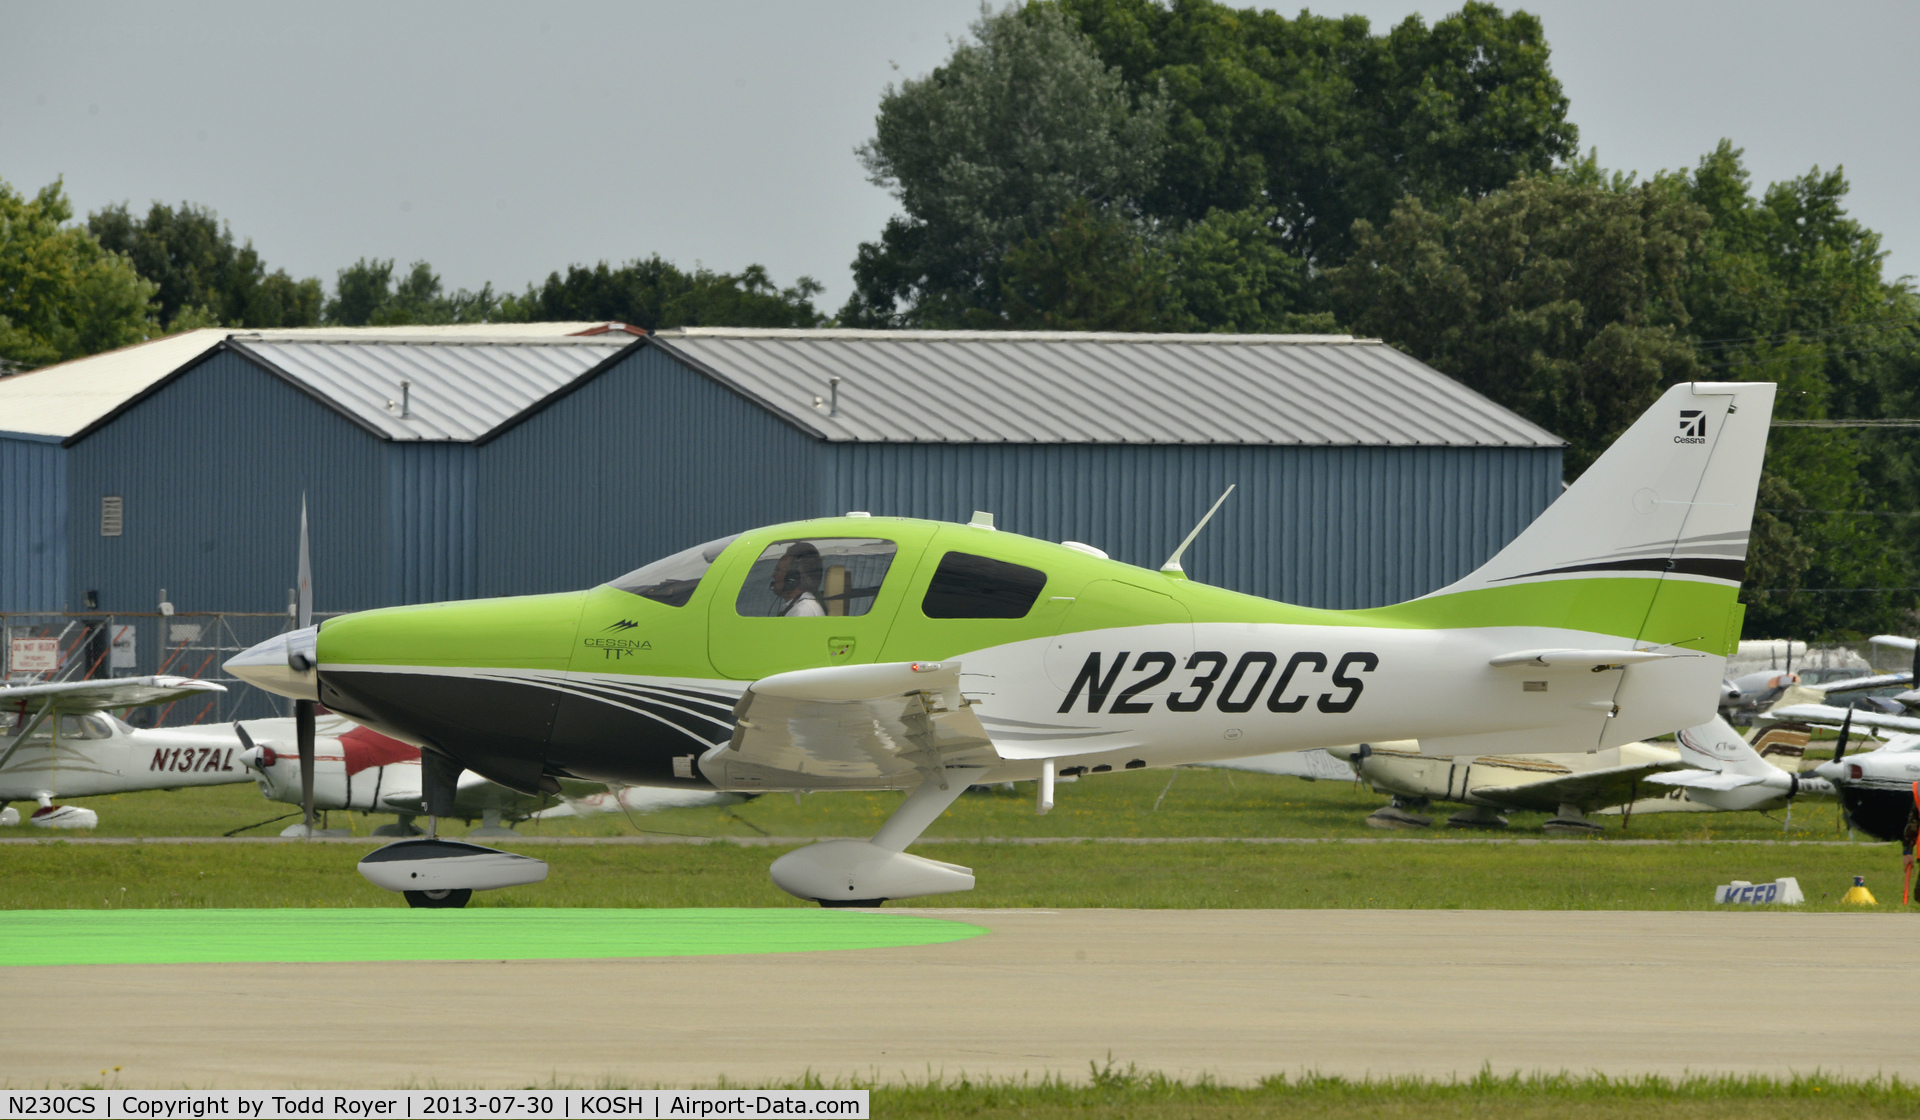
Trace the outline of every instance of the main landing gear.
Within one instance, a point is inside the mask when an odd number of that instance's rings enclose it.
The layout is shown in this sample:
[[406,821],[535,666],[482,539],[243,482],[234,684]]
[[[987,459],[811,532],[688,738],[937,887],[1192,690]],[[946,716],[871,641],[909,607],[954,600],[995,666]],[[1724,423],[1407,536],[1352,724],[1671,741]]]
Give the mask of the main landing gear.
[[970,890],[976,882],[969,868],[912,855],[903,851],[987,769],[941,769],[926,776],[870,840],[827,840],[798,849],[773,862],[770,871],[774,883],[789,894],[830,907],[878,906],[883,901]]
[[438,889],[436,890],[409,890],[402,892],[410,908],[463,908],[470,901],[473,891],[469,889]]

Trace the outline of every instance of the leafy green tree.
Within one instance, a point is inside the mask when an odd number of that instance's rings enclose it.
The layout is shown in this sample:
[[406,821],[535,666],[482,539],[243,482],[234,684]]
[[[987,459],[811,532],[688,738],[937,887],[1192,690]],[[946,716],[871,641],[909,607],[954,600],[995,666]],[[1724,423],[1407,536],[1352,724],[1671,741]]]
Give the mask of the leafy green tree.
[[[1911,291],[1883,281],[1880,237],[1845,213],[1847,186],[1842,172],[1815,170],[1755,194],[1738,150],[1725,140],[1678,183],[1714,220],[1683,289],[1703,366],[1712,377],[1777,381],[1776,417],[1793,420],[1911,418],[1920,399],[1920,320]],[[1778,428],[1770,438],[1745,595],[1750,636],[1849,637],[1911,626],[1912,592],[1866,590],[1915,584],[1920,518],[1913,516],[1920,472],[1910,432],[1824,428]]]
[[74,212],[58,179],[29,199],[0,180],[0,367],[31,368],[140,342],[154,330],[148,308],[156,286],[142,279],[125,257],[105,249],[84,227],[69,224]]
[[487,322],[503,318],[500,301],[488,283],[478,293],[462,289],[448,295],[428,262],[416,261],[396,280],[393,260],[363,259],[338,272],[334,298],[326,303],[326,320],[330,325],[349,326],[434,325]]
[[1270,208],[1257,206],[1237,211],[1214,210],[1173,237],[1167,249],[1172,300],[1179,330],[1236,333],[1334,333],[1337,329],[1332,313],[1314,309],[1315,296],[1305,262],[1289,251]]
[[184,202],[177,208],[155,202],[144,219],[135,219],[126,203],[108,206],[88,217],[88,228],[106,249],[126,255],[141,276],[157,285],[158,319],[168,333],[197,326],[292,327],[316,325],[321,312],[321,288],[318,279],[294,280],[283,268],[269,273],[250,240],[237,245],[231,230],[211,209]]
[[1572,176],[1536,176],[1443,213],[1409,196],[1379,229],[1363,219],[1355,224],[1356,251],[1348,263],[1329,274],[1338,307],[1357,330],[1385,339],[1568,440],[1567,472],[1575,477],[1671,383],[1700,375],[1679,290],[1691,258],[1699,252],[1710,218],[1668,181],[1643,184],[1584,182]]
[[971,326],[1014,329],[1268,333],[1326,333],[1335,329],[1331,314],[1306,312],[1306,267],[1286,250],[1267,209],[1217,212],[1179,232],[1156,239],[1144,238],[1138,225],[1111,214],[1097,214],[1084,202],[1075,202],[1058,226],[1011,249],[1000,264],[1001,312],[970,308],[965,321]]
[[1110,215],[1096,215],[1084,201],[1075,201],[1058,225],[1038,236],[1025,239],[1005,255],[1000,268],[1002,311],[997,315],[980,308],[968,308],[968,325],[999,329],[1085,331],[1148,331],[1172,329],[1177,319],[1164,260],[1146,250],[1132,225]]
[[1141,202],[1149,215],[1175,223],[1202,221],[1210,212],[1268,207],[1293,254],[1322,267],[1339,263],[1349,253],[1354,220],[1383,224],[1406,194],[1432,204],[1490,194],[1522,175],[1545,171],[1577,155],[1577,129],[1566,119],[1568,100],[1551,71],[1544,31],[1536,16],[1475,1],[1429,27],[1416,15],[1377,36],[1363,17],[1286,16],[1201,0],[1165,5],[1149,0],[1059,0],[1062,7],[1134,92],[1163,91],[1172,103],[1164,168]]
[[569,266],[565,274],[552,273],[543,284],[502,300],[501,317],[521,321],[612,320],[651,330],[686,325],[795,328],[819,326],[825,321],[811,302],[824,288],[808,276],[785,289],[777,287],[762,265],[751,265],[735,275],[699,268],[686,273],[657,255],[614,267],[603,261],[592,267]]
[[[1153,186],[1163,150],[1167,106],[1155,91],[1133,92],[1059,9],[1046,4],[984,14],[946,63],[926,76],[888,87],[881,100],[874,136],[858,152],[873,182],[893,192],[906,213],[889,221],[878,242],[861,245],[854,267],[856,291],[841,318],[858,325],[959,326],[972,308],[997,313],[1002,293],[998,264],[1015,246],[1047,236],[1077,203],[1100,215],[1134,216],[1136,198]],[[1069,239],[1096,229],[1078,218]]]

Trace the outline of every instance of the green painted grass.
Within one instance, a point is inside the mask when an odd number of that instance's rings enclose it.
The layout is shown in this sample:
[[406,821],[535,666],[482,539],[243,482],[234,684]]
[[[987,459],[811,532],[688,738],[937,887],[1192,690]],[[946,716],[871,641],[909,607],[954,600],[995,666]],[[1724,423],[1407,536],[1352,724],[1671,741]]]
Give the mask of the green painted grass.
[[813,910],[727,910],[511,909],[415,910],[337,909],[235,909],[35,910],[0,913],[0,964],[11,966],[98,964],[585,959],[802,952],[925,945],[964,939],[987,932],[978,926],[936,918]]
[[[1897,845],[1751,844],[1626,845],[1587,841],[1517,844],[1335,841],[1303,844],[1210,843],[1147,845],[1084,842],[1041,845],[969,842],[921,844],[913,851],[974,868],[975,890],[888,906],[999,907],[1708,910],[1713,886],[1737,878],[1759,881],[1794,875],[1808,896],[1807,911],[1836,910],[1853,874],[1865,875],[1884,912],[1899,910],[1900,858]],[[359,844],[182,845],[178,844],[49,844],[0,846],[0,909],[60,909],[405,907],[402,898],[368,884],[354,868],[370,842]],[[809,906],[773,887],[767,869],[788,845],[744,845],[726,841],[668,845],[522,845],[518,849],[551,863],[546,883],[475,894],[471,909],[566,907],[632,909],[730,907],[793,908]]]

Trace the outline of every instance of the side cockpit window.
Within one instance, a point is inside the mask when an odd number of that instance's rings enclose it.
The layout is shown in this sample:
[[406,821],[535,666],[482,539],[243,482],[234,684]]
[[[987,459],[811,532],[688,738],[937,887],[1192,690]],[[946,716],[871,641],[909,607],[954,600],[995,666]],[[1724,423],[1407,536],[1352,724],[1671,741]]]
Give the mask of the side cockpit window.
[[940,562],[923,600],[922,613],[930,619],[1014,619],[1026,617],[1047,582],[1047,575],[1040,570],[990,558],[958,552],[947,552]]
[[763,550],[746,577],[737,600],[737,613],[744,617],[788,617],[858,616],[869,613],[898,549],[894,541],[872,538],[813,538],[776,541]]
[[701,579],[725,548],[738,538],[737,534],[687,549],[653,562],[610,582],[609,586],[673,607],[683,606],[690,600]]

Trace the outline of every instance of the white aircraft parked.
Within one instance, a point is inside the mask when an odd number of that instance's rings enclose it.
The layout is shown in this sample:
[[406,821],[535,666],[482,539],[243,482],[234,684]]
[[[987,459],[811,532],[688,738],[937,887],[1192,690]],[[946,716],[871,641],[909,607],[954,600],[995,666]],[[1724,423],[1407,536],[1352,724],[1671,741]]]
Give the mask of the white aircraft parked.
[[1723,718],[1717,717],[1708,723],[1676,733],[1676,745],[1689,769],[1650,774],[1645,780],[1655,784],[1683,788],[1689,801],[1720,811],[1763,811],[1785,807],[1790,814],[1792,799],[1803,794],[1834,795],[1833,784],[1819,777],[1804,777],[1767,761],[1748,741],[1740,736]]
[[[330,712],[317,714],[313,795],[315,809],[395,814],[399,820],[373,829],[375,836],[420,836],[412,820],[425,812],[420,748],[383,735]],[[471,836],[516,836],[505,822],[603,812],[649,813],[663,809],[734,803],[738,797],[713,791],[621,788],[617,793],[601,783],[567,780],[559,795],[518,793],[469,771],[462,771],[456,783],[453,816],[483,822]],[[302,800],[294,719],[247,721],[239,727],[239,738],[247,743],[237,756],[266,798],[300,807]],[[306,824],[291,825],[281,835],[292,837],[308,835]],[[347,829],[314,830],[314,836],[346,836]]]
[[98,826],[95,810],[53,803],[56,797],[74,797],[243,782],[249,777],[238,757],[242,745],[226,726],[137,730],[109,713],[113,710],[164,703],[226,690],[221,684],[169,675],[6,686],[0,686],[0,825],[18,825],[21,817],[10,801],[35,801],[39,806],[28,818],[34,826],[83,830]]

